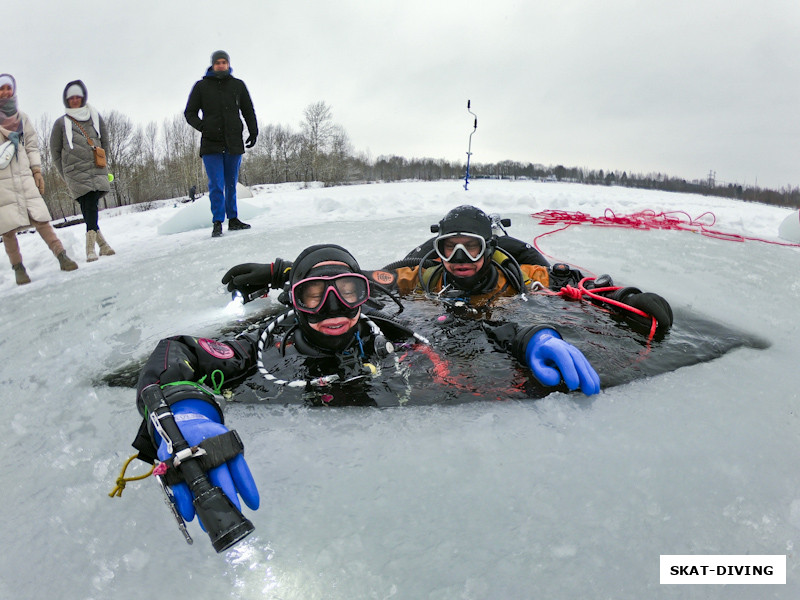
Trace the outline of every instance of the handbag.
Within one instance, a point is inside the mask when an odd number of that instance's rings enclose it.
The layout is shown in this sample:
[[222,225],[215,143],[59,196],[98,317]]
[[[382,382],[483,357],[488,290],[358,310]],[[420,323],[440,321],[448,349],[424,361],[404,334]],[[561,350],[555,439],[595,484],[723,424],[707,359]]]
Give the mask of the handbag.
[[94,163],[95,167],[104,168],[107,166],[106,154],[104,149],[96,145],[86,132],[79,122],[74,118],[68,115],[67,115],[78,127],[86,139],[93,152]]
[[0,145],[0,169],[5,169],[10,163],[12,159],[16,153],[16,147],[13,142],[9,140],[1,144]]

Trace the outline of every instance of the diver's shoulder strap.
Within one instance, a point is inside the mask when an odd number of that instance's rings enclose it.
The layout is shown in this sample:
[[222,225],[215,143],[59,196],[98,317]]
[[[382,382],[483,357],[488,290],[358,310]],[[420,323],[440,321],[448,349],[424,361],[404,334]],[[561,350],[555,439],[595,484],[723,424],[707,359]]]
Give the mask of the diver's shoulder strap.
[[513,256],[498,248],[492,253],[492,261],[498,265],[514,287],[518,288],[517,291],[521,293],[530,288],[532,281],[521,269],[519,264]]
[[432,285],[441,279],[443,267],[440,265],[435,265],[437,266],[430,267],[423,270],[420,278],[425,291],[430,291]]

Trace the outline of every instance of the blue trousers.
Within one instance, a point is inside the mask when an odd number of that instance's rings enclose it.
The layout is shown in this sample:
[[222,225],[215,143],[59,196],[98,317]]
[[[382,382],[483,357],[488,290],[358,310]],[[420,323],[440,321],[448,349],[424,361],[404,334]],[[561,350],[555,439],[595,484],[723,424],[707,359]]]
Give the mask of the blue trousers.
[[226,217],[232,219],[238,217],[236,189],[238,174],[242,158],[241,154],[230,154],[226,152],[217,154],[207,154],[202,157],[208,180],[209,193],[213,222],[224,222]]

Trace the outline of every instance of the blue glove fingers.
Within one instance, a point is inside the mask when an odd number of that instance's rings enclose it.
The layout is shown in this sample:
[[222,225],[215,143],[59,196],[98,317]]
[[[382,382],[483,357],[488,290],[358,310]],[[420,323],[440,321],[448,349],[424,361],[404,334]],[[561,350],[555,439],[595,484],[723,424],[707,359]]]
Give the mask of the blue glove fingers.
[[573,358],[573,347],[562,340],[553,339],[548,341],[543,349],[543,354],[548,357],[551,362],[554,363],[565,383],[570,390],[574,390],[578,388],[580,384],[580,379]]
[[237,490],[228,467],[228,462],[212,469],[208,472],[209,478],[212,484],[221,488],[223,492],[230,499],[237,509],[242,510],[237,493]]
[[576,349],[575,360],[576,367],[580,378],[581,383],[580,387],[584,394],[589,395],[598,394],[601,388],[599,376],[587,359],[581,352]]
[[252,474],[246,462],[243,454],[239,454],[227,463],[234,483],[239,494],[246,505],[253,510],[258,510],[260,503],[260,497]]
[[552,348],[554,352],[558,355],[555,359],[560,369],[566,384],[571,391],[579,388],[587,395],[592,395],[600,392],[600,382],[599,377],[589,362],[579,349],[559,339],[558,349]]
[[530,343],[527,348],[526,355],[527,362],[537,380],[543,384],[549,386],[554,386],[559,384],[561,380],[561,373],[555,368],[546,364],[543,354],[543,345]]
[[597,394],[600,390],[600,380],[596,372],[580,350],[559,338],[548,336],[546,330],[529,344],[526,353],[529,365],[537,379],[545,385],[556,386],[563,380],[568,389],[573,390],[580,388],[587,395]]
[[193,496],[186,483],[181,482],[170,487],[173,494],[176,506],[183,519],[188,522],[192,521],[195,515],[195,510],[192,502]]

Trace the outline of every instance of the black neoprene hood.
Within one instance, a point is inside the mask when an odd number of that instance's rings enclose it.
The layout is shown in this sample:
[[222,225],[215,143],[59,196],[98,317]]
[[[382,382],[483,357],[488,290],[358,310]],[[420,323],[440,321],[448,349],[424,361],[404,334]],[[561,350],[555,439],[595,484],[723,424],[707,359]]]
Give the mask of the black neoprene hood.
[[469,233],[479,235],[488,241],[492,236],[492,231],[491,220],[482,210],[470,205],[461,205],[448,212],[438,225],[438,236],[459,233]]
[[309,247],[302,251],[292,265],[290,281],[290,285],[294,285],[297,282],[307,277],[312,268],[318,263],[326,261],[337,261],[345,263],[352,272],[360,272],[361,269],[356,260],[347,250],[340,246],[332,244],[320,244]]

